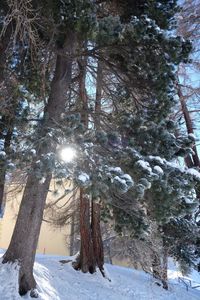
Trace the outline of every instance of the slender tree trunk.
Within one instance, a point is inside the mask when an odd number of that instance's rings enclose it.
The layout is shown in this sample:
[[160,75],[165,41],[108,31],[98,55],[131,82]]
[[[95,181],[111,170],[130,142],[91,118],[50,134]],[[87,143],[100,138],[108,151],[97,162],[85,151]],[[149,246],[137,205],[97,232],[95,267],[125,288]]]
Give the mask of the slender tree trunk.
[[161,280],[161,269],[162,269],[161,265],[161,261],[159,256],[155,253],[154,257],[153,258],[152,265],[153,277],[157,279]]
[[75,250],[76,252],[75,245],[75,240],[77,228],[76,222],[77,224],[77,210],[78,208],[76,199],[77,195],[77,191],[75,192],[73,192],[72,202],[74,203],[72,216],[71,217],[71,223],[70,240],[70,256],[74,255]]
[[71,257],[74,253],[74,246],[75,230],[75,212],[73,212],[71,219],[71,224],[70,239],[70,255]]
[[97,130],[100,129],[100,122],[101,104],[102,95],[103,77],[103,71],[102,62],[99,61],[98,63],[97,70],[96,90],[96,94],[95,109],[95,127]]
[[[192,122],[189,111],[188,110],[184,97],[181,90],[179,86],[178,87],[178,94],[180,101],[182,110],[184,117],[187,130],[188,134],[190,133],[194,134],[194,131]],[[200,166],[200,162],[196,145],[194,145],[193,148],[194,153],[192,156],[192,159],[190,157],[190,160],[187,156],[186,160],[186,163],[188,167],[190,167],[194,166],[198,167]],[[193,159],[193,163],[192,165],[192,160]]]
[[93,246],[96,263],[101,272],[103,276],[105,276],[104,271],[104,257],[103,244],[101,231],[100,222],[100,213],[101,209],[100,204],[95,201],[95,199],[93,199],[92,202],[92,214],[91,218],[92,236]]
[[[18,260],[20,265],[19,280],[19,291],[20,295],[24,295],[30,290],[36,288],[36,283],[33,274],[33,267],[35,256],[43,214],[46,199],[52,175],[51,174],[51,170],[46,171],[46,177],[44,183],[41,184],[40,180],[35,176],[36,161],[40,159],[49,152],[56,151],[56,144],[49,137],[45,143],[40,143],[37,147],[37,154],[32,166],[32,172],[29,174],[22,199],[17,220],[11,240],[10,244],[3,258],[3,263],[10,262]],[[45,109],[43,122],[42,126],[38,128],[38,139],[45,140],[48,129],[54,127],[54,120],[58,122],[63,111],[66,99],[65,94],[70,85],[72,74],[72,57],[75,46],[75,33],[68,32],[66,39],[66,42],[63,48],[65,52],[69,54],[68,58],[67,56],[57,55],[56,67],[53,80],[51,86],[51,90],[48,102]]]
[[108,254],[109,264],[111,264],[112,266],[113,262],[112,261],[111,248],[112,247],[108,246]]
[[[86,71],[87,65],[87,57],[83,57],[78,60],[79,70],[80,71],[79,78],[79,95],[81,102],[81,116],[82,122],[87,130],[88,127],[88,98],[86,89],[85,84],[86,86],[86,75],[87,69]],[[85,49],[85,44],[84,47]]]
[[163,259],[162,274],[162,280],[163,288],[167,290],[168,290],[168,273],[167,275],[168,269],[168,250],[166,244],[165,246],[165,242],[163,242]]

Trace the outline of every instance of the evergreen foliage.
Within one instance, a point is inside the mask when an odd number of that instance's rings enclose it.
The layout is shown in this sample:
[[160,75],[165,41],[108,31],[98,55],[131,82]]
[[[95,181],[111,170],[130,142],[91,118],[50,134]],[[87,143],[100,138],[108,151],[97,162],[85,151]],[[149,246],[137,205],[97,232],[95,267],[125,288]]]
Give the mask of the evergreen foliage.
[[[36,182],[42,184],[53,175],[57,182],[69,179],[89,197],[102,203],[102,217],[104,221],[112,220],[116,231],[144,241],[150,233],[153,221],[157,226],[159,237],[170,250],[170,255],[189,264],[196,258],[192,255],[198,232],[196,225],[193,221],[193,214],[197,205],[195,190],[199,186],[200,176],[198,172],[181,166],[181,158],[191,154],[194,141],[191,135],[179,135],[177,125],[172,118],[176,96],[175,86],[177,66],[188,61],[188,55],[191,50],[191,43],[171,34],[174,24],[174,15],[178,10],[177,1],[172,0],[154,1],[147,0],[137,1],[109,1],[101,4],[88,0],[52,0],[38,1],[34,0],[29,3],[38,14],[34,27],[34,34],[39,40],[37,53],[32,57],[28,35],[31,31],[27,31],[23,40],[18,33],[14,49],[9,48],[11,55],[6,58],[7,68],[3,84],[12,73],[16,74],[14,83],[3,97],[5,105],[0,112],[0,163],[6,172],[12,172],[12,168],[22,169],[26,175],[34,175]],[[66,100],[56,116],[49,115],[47,108],[51,99],[52,85],[58,82],[64,83],[66,72],[53,79],[56,55],[58,60],[67,57],[70,71],[70,83],[67,90],[56,90]],[[104,64],[103,75],[103,100],[98,117],[100,126],[96,129],[93,92],[96,82],[96,67],[99,61]],[[78,155],[73,162],[64,162],[58,152],[67,145],[73,146]],[[80,78],[85,71],[86,107],[82,105],[80,97]],[[1,26],[5,17],[5,1],[0,4]],[[66,41],[70,44],[69,37],[72,32],[75,50],[71,53]],[[83,115],[87,115],[89,127],[85,125]],[[86,57],[85,69],[80,62]],[[6,139],[9,133],[9,143],[6,147]],[[11,21],[16,25],[16,19]],[[186,220],[190,215],[191,221]],[[91,78],[92,84],[88,86]]]

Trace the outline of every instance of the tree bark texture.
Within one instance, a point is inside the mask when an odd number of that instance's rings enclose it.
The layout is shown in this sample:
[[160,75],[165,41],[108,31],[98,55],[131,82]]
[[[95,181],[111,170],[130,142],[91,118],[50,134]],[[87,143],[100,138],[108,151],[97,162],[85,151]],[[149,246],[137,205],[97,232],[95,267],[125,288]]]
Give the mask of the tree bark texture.
[[96,91],[96,95],[95,108],[95,126],[98,131],[100,128],[100,122],[101,104],[102,95],[103,79],[103,71],[102,62],[99,61],[98,63],[97,70]]
[[88,128],[88,100],[87,93],[85,85],[86,85],[86,75],[87,69],[86,71],[87,65],[87,56],[80,58],[78,61],[80,75],[79,73],[79,95],[81,102],[81,116],[82,122],[85,126],[85,128]]
[[76,269],[80,269],[82,272],[87,273],[87,272],[94,273],[96,269],[96,264],[94,254],[93,244],[92,237],[90,221],[90,201],[89,197],[85,194],[85,192],[82,187],[80,190],[80,230],[81,244],[80,255]]
[[75,265],[75,269],[80,270],[85,273],[87,272],[94,273],[97,266],[101,272],[103,276],[105,276],[103,267],[104,263],[104,258],[103,245],[101,233],[100,222],[100,204],[93,200],[91,205],[91,199],[86,194],[85,192],[81,187],[80,192],[80,230],[81,244],[80,255]]
[[74,255],[77,251],[76,242],[76,238],[77,232],[79,229],[77,227],[77,222],[79,219],[79,214],[77,213],[79,209],[77,201],[77,192],[76,190],[73,194],[72,201],[74,203],[73,208],[73,212],[71,216],[71,221],[70,240],[70,256]]
[[161,269],[162,269],[161,265],[161,261],[157,254],[155,254],[153,258],[152,265],[153,277],[157,279],[161,280]]
[[168,290],[168,276],[167,272],[168,266],[168,250],[166,245],[165,244],[166,243],[162,243],[164,244],[163,248],[163,259],[162,274],[162,280],[163,288],[167,290]]
[[4,74],[6,62],[7,56],[7,51],[10,41],[12,33],[12,24],[10,24],[7,28],[4,35],[3,36],[0,41],[0,87],[4,80],[5,79]]
[[[76,269],[80,269],[81,271],[85,273],[87,272],[94,273],[96,268],[95,263],[93,247],[90,221],[91,215],[91,205],[89,196],[85,192],[84,188],[80,188],[80,236],[81,242],[80,251],[80,255],[78,259]],[[88,101],[86,87],[85,88],[86,82],[86,77],[87,57],[83,57],[78,60],[79,70],[80,73],[79,78],[79,95],[81,103],[81,120],[87,130],[88,127]]]
[[70,251],[70,256],[74,255],[74,247],[75,231],[75,213],[74,211],[71,217],[71,223],[70,238],[70,249],[69,253]]
[[163,241],[163,250],[162,259],[155,253],[152,264],[153,276],[155,278],[162,282],[163,288],[167,290],[168,288],[168,278],[167,274],[168,260],[168,252],[167,247]]
[[[186,126],[188,134],[190,133],[194,134],[194,131],[192,122],[190,114],[188,110],[187,105],[186,103],[180,87],[177,83],[177,87],[179,99],[180,101],[183,114],[185,121]],[[185,158],[185,162],[186,166],[190,168],[195,167],[200,167],[200,162],[198,152],[196,145],[194,145],[193,148],[194,153],[191,157],[191,155],[189,155],[186,157]],[[198,187],[195,188],[196,195],[200,203],[200,188]],[[195,218],[197,218],[200,212],[200,204],[198,210],[195,214]],[[192,216],[188,216],[190,220],[191,217]]]
[[[0,44],[0,95],[1,93],[1,89],[3,89],[3,87],[5,80],[5,68],[7,56],[7,50],[9,45],[12,32],[12,27],[10,23],[4,35],[1,39]],[[2,149],[7,155],[9,150],[12,136],[12,133],[14,125],[14,121],[13,117],[7,116],[3,114],[2,117],[0,124],[0,139],[4,139],[5,143],[4,144],[4,149]],[[6,171],[6,167],[7,165],[6,160],[1,160],[0,163],[0,217],[4,216],[3,215],[4,195],[5,183]],[[7,133],[2,134],[5,132],[5,127],[7,129]],[[8,110],[9,112],[9,108],[8,106]],[[7,105],[10,106],[10,104]]]
[[92,236],[93,245],[95,260],[96,258],[96,264],[100,270],[103,276],[105,276],[104,271],[104,257],[103,244],[101,231],[100,222],[100,217],[101,209],[100,204],[93,199],[92,202],[92,214],[91,218]]
[[[35,175],[34,171],[36,167],[36,162],[49,152],[56,151],[56,145],[53,140],[48,139],[46,144],[42,143],[37,145],[36,152],[36,157],[32,165],[32,171],[28,176],[19,211],[18,216],[10,244],[3,258],[3,263],[10,262],[18,260],[20,265],[19,280],[19,291],[20,295],[24,295],[30,290],[36,288],[36,283],[33,274],[33,267],[35,256],[43,214],[46,199],[52,175],[50,169],[47,173],[44,183],[41,183],[40,181]],[[63,112],[66,99],[65,94],[71,82],[72,72],[72,57],[75,47],[75,34],[70,32],[69,32],[66,38],[66,42],[64,46],[65,53],[70,54],[67,56],[57,55],[56,66],[53,81],[52,79],[51,90],[48,102],[45,108],[43,122],[42,126],[38,128],[38,139],[45,138],[48,128],[52,128],[54,125],[54,121],[58,122],[61,114]]]
[[[178,87],[178,94],[180,101],[182,110],[184,117],[187,130],[188,134],[190,133],[194,134],[193,124],[191,118],[190,114],[187,107],[184,97],[181,90],[179,86]],[[192,161],[191,158],[186,158],[186,163],[188,167],[193,167],[191,166],[200,167],[200,162],[196,146],[195,144],[193,147],[194,154],[192,156],[193,161],[193,165],[191,165]]]
[[[1,120],[0,129],[0,139],[3,139],[4,141],[4,146],[2,150],[8,155],[9,153],[11,141],[12,138],[15,121],[15,117],[13,116],[9,117],[7,116],[3,116]],[[4,205],[4,197],[5,183],[7,167],[7,163],[6,159],[0,161],[0,217],[3,217]],[[16,100],[15,103],[12,105],[16,106]],[[5,129],[7,129],[5,135]]]
[[[104,253],[102,237],[100,222],[101,220],[101,206],[99,202],[97,202],[101,199],[94,199],[93,197],[91,205],[91,218],[92,236],[94,253],[96,261],[96,264],[100,270],[103,276],[105,276],[103,267],[104,265]],[[94,125],[96,130],[100,130],[100,125],[101,101],[102,97],[103,79],[103,69],[102,62],[98,61],[97,69],[96,90],[95,108],[95,112]]]
[[[100,221],[100,205],[91,199],[85,192],[82,187],[80,190],[80,229],[81,245],[80,256],[75,266],[76,269],[80,269],[84,272],[88,272],[93,273],[96,271],[96,266],[98,266],[103,276],[104,276],[103,267],[104,261],[103,244],[101,236]],[[85,85],[86,76],[87,58],[84,58],[79,61],[80,76],[79,83],[79,92],[80,98],[82,102],[82,121],[87,129],[88,127],[88,99],[86,90]],[[102,69],[99,63],[98,70],[97,83],[96,100],[95,109],[99,112],[101,108]],[[96,116],[94,122],[96,128]]]

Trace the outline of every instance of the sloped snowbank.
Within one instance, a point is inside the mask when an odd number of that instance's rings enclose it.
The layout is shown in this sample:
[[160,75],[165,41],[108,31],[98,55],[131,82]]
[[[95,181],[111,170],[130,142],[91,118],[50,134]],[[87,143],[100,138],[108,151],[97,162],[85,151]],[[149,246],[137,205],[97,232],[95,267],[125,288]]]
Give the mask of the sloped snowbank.
[[[190,289],[186,291],[185,287],[178,283],[176,278],[170,281],[169,291],[166,291],[155,283],[155,280],[149,275],[143,272],[111,265],[106,265],[107,272],[111,281],[103,278],[99,272],[93,275],[80,273],[74,270],[70,263],[63,264],[58,261],[67,258],[56,256],[46,256],[38,255],[36,261],[34,268],[35,277],[38,284],[39,299],[44,300],[135,300],[200,300],[200,291]],[[1,282],[0,287],[0,299],[7,300],[32,299],[28,294],[22,298],[18,295],[17,280],[17,265],[0,265],[0,278]],[[170,277],[175,277],[174,273],[170,272],[173,276]]]
[[11,300],[11,299],[15,300],[20,299],[22,298],[16,292],[18,289],[18,268],[17,264],[6,264],[2,265],[0,259],[0,299],[2,300],[7,299]]

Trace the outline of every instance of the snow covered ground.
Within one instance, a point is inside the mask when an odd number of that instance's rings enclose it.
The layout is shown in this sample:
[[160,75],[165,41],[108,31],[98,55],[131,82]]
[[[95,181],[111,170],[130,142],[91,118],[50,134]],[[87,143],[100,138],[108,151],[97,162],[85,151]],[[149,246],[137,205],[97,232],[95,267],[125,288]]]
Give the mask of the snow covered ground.
[[[34,271],[38,285],[39,299],[48,300],[189,300],[200,300],[200,290],[193,289],[191,288],[187,291],[184,285],[178,282],[177,277],[179,275],[176,271],[172,270],[169,273],[171,278],[169,287],[169,291],[167,291],[157,285],[151,276],[141,271],[137,271],[132,269],[124,268],[118,266],[106,265],[107,273],[111,281],[103,278],[99,272],[93,275],[80,273],[76,271],[72,268],[71,263],[62,264],[62,263],[58,261],[67,257],[51,256],[46,256],[38,255],[36,261]],[[17,276],[17,265],[0,265],[0,300],[7,300],[32,299],[28,294],[22,298],[18,295]],[[196,276],[200,276],[197,272]]]

